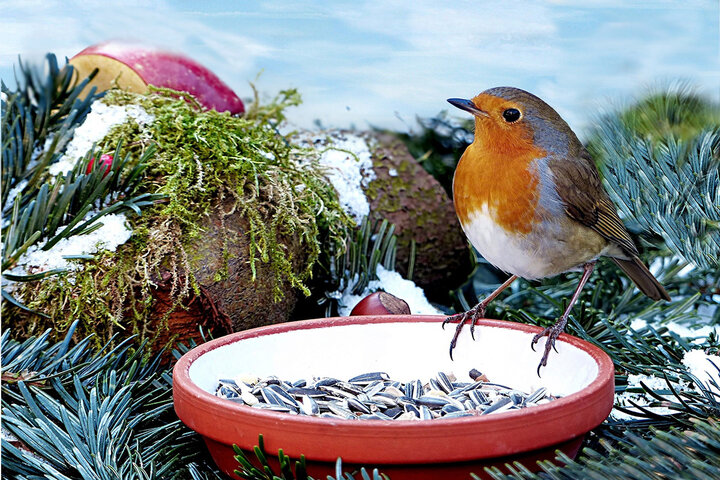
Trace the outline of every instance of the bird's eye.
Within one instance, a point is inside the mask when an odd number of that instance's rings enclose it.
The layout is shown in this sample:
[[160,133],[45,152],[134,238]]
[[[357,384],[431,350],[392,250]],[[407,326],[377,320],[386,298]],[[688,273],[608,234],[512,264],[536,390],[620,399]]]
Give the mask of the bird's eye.
[[509,109],[504,110],[503,114],[502,114],[505,121],[509,123],[513,123],[520,119],[521,115],[521,112],[517,109],[513,108],[509,108]]

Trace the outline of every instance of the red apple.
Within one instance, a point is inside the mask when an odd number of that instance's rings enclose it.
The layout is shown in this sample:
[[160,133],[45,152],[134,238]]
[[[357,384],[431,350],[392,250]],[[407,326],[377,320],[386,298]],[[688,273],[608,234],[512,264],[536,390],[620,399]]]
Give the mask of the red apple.
[[69,62],[77,71],[79,78],[84,78],[96,68],[100,70],[88,87],[97,86],[101,92],[116,85],[133,92],[146,93],[148,85],[168,88],[189,93],[195,97],[200,104],[209,109],[239,114],[244,112],[244,105],[238,96],[221,80],[213,73],[193,60],[185,56],[144,46],[114,42],[109,42],[88,47],[73,57]]
[[412,314],[408,305],[404,300],[386,292],[376,292],[367,296],[356,305],[351,312],[349,316],[362,315],[374,315],[397,314]]
[[[103,178],[110,172],[112,165],[113,159],[114,159],[113,155],[107,154],[102,154],[100,158],[100,164],[106,168],[103,174]],[[86,170],[86,174],[90,174],[92,172],[95,159],[93,156],[88,164]]]

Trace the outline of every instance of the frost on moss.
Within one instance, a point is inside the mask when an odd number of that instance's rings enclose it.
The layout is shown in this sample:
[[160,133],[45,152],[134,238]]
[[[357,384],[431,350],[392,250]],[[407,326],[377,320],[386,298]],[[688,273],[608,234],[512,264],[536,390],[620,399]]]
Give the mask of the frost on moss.
[[[283,284],[310,294],[306,284],[323,251],[343,252],[347,229],[353,222],[339,205],[337,195],[322,174],[314,154],[288,142],[276,129],[285,108],[299,102],[299,95],[293,91],[284,91],[267,106],[252,105],[244,117],[204,110],[191,98],[180,93],[158,89],[145,96],[116,90],[108,92],[102,101],[110,105],[141,105],[155,121],[141,128],[136,121],[129,120],[114,127],[98,146],[97,153],[113,152],[122,140],[122,153],[137,158],[153,144],[157,150],[146,171],[147,178],[142,188],[151,193],[164,195],[164,200],[146,209],[142,215],[131,219],[134,231],[132,240],[117,252],[89,262],[82,273],[21,286],[24,299],[50,320],[23,312],[12,312],[24,317],[26,335],[51,325],[60,333],[78,317],[89,331],[96,331],[96,323],[101,322],[105,334],[111,334],[119,328],[151,339],[158,334],[149,331],[147,324],[152,302],[151,289],[160,278],[170,277],[177,308],[183,300],[199,290],[192,273],[203,259],[193,257],[192,244],[203,235],[203,221],[215,213],[221,220],[231,213],[240,213],[248,222],[248,263],[255,281],[259,264],[267,264],[272,275],[274,302],[282,300]],[[220,280],[228,273],[222,269],[214,275]],[[234,253],[223,251],[222,257],[228,259]]]

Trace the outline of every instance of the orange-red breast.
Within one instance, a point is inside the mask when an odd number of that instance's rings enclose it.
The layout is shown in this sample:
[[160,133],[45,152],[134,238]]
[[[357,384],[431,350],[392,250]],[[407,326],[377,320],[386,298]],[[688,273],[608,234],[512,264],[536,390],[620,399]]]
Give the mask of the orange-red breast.
[[654,300],[670,300],[666,291],[638,257],[638,252],[601,183],[597,170],[591,158],[574,133],[558,113],[541,99],[525,91],[510,87],[499,87],[486,90],[470,100],[452,98],[449,103],[474,115],[475,135],[473,143],[466,149],[455,171],[453,189],[455,209],[465,233],[472,244],[487,261],[512,275],[505,283],[471,310],[450,317],[444,322],[460,320],[449,349],[451,354],[464,323],[470,322],[472,331],[477,320],[483,317],[488,303],[517,278],[539,279],[574,270],[583,270],[583,276],[566,310],[555,324],[533,338],[532,347],[546,334],[545,351],[538,369],[546,365],[549,352],[566,325],[569,313],[600,256],[609,257],[632,279],[641,291]]

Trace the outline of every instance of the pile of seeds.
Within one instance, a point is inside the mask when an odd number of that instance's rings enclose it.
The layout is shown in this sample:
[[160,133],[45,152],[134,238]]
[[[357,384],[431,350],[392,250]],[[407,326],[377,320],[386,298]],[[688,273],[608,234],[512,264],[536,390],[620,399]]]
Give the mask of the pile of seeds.
[[459,417],[503,412],[549,402],[557,397],[547,394],[544,386],[530,394],[491,382],[474,368],[470,373],[471,382],[458,382],[454,375],[441,372],[427,383],[416,380],[405,383],[394,381],[384,372],[376,372],[359,375],[347,381],[324,377],[310,381],[300,380],[293,382],[284,381],[273,376],[262,379],[243,376],[233,379],[221,379],[215,393],[219,397],[252,407],[293,414],[348,419],[409,420]]

